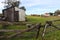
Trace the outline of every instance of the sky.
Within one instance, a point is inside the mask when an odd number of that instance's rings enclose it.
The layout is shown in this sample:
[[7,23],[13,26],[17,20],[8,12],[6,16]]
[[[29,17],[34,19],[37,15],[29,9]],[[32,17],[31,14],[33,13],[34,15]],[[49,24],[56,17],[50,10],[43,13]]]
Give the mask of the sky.
[[[33,14],[40,14],[38,15],[46,13],[53,12],[59,9],[60,9],[60,0],[20,0],[21,2],[20,6],[25,6],[26,10],[26,14],[28,15]],[[4,4],[2,3],[1,2],[5,0],[0,0],[0,11],[1,13],[3,8],[4,8]]]

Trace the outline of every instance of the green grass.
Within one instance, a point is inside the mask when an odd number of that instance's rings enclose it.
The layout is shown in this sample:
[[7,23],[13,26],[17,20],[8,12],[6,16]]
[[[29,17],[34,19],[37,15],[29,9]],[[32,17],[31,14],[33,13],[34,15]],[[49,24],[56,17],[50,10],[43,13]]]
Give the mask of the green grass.
[[27,16],[28,22],[36,23],[41,22],[41,23],[45,23],[45,21],[50,20],[60,19],[58,18],[60,17],[53,17],[55,16],[49,17],[41,17],[31,16]]
[[[29,20],[26,22],[30,23],[34,23],[32,24],[39,23],[46,24],[44,23],[48,20],[53,20],[60,19],[60,17],[53,16],[49,17],[43,17],[31,16],[27,16],[27,20]],[[54,29],[55,31],[47,33],[46,34],[44,38],[46,39],[44,40],[60,40],[60,30],[56,30],[55,28],[51,27],[52,28],[47,28],[46,32],[47,30],[47,32]],[[35,31],[26,32],[20,35],[22,36],[19,37],[15,37],[8,40],[36,40],[36,31],[34,30]],[[29,28],[25,26],[27,25],[11,25],[6,28],[8,29],[26,29]],[[38,40],[42,40],[42,37],[41,36],[43,28],[41,28],[40,34]],[[59,20],[58,22],[53,23],[56,25],[56,24],[60,24]],[[4,33],[7,34],[15,34],[10,32],[8,33]],[[0,29],[2,29],[1,25],[0,24]],[[5,40],[5,39],[4,38],[4,40]]]

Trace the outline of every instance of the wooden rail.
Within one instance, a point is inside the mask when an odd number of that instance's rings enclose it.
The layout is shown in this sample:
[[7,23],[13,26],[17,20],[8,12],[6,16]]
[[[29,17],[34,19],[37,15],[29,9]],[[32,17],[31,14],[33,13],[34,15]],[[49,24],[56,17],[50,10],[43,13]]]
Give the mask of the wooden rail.
[[[17,32],[15,34],[8,36],[6,36],[6,38],[10,38],[14,37],[18,35],[21,35],[23,33],[28,32],[35,29],[36,27],[38,29],[37,34],[37,36],[38,38],[39,30],[41,26],[38,26],[42,24],[38,23],[32,26],[31,27],[31,28],[20,30],[3,30],[5,29],[0,30],[0,32]],[[0,38],[3,38],[5,36],[1,36]]]
[[[37,23],[37,24],[31,26],[30,28],[21,30],[6,30],[4,29],[0,30],[0,32],[14,32],[16,33],[9,36],[5,36],[5,38],[9,38],[16,37],[18,35],[20,35],[26,32],[28,32],[35,29],[35,27],[38,31],[37,30],[36,40],[38,38],[40,29],[43,25],[41,25],[41,23]],[[53,25],[53,23],[51,22],[60,21],[60,19],[59,19],[57,20],[46,21],[46,24],[43,24],[45,25],[44,28],[42,35],[42,37],[44,37],[46,30],[48,26],[53,26],[56,28],[58,28]],[[11,25],[14,24],[19,24],[19,22],[15,23],[17,22],[12,23],[10,22],[0,22],[0,24],[6,24],[6,23]],[[4,36],[0,36],[0,38],[4,38]],[[48,25],[47,26],[47,24],[48,24]],[[60,29],[59,28],[59,30],[60,30]]]
[[9,30],[1,29],[0,32],[21,32],[23,30]]

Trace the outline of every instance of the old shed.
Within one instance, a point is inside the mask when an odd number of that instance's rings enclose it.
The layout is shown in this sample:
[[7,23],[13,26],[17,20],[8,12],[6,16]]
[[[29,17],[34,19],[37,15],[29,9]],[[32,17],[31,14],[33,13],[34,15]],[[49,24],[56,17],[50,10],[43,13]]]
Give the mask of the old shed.
[[12,22],[25,21],[25,10],[27,10],[23,7],[17,8],[19,7],[10,7],[6,9],[3,9],[3,16],[5,17],[1,18],[6,21]]

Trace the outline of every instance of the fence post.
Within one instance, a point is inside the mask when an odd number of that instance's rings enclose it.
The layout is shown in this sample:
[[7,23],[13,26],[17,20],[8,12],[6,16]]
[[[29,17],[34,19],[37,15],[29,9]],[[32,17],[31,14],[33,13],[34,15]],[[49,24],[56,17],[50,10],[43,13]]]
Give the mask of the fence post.
[[40,22],[37,26],[37,32],[36,39],[38,39],[40,30],[41,26],[41,24]]

